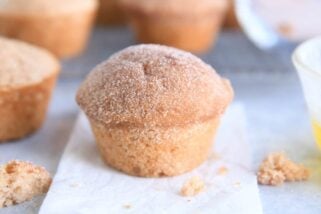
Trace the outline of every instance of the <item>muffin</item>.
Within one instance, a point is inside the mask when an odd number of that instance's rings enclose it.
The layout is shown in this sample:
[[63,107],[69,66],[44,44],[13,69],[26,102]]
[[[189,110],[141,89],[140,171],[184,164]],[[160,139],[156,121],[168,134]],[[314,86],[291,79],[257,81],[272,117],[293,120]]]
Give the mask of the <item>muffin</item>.
[[43,47],[47,49],[59,57],[71,57],[80,53],[84,48],[94,19],[97,6],[96,0],[43,0],[9,0],[0,0],[0,34],[4,36],[19,39]]
[[21,138],[37,130],[42,124],[45,117],[48,104],[60,67],[58,62],[52,54],[45,50],[19,41],[3,38],[0,37],[0,59],[1,59],[0,74],[0,142]]
[[98,18],[97,20],[99,24],[104,25],[118,25],[125,24],[125,16],[119,5],[119,0],[100,0],[100,4],[98,12]]
[[99,149],[102,157],[107,164],[131,175],[149,177],[174,176],[192,170],[203,162],[207,157],[212,146],[213,138],[219,124],[220,117],[232,99],[233,93],[229,81],[220,78],[213,68],[191,54],[177,49],[158,45],[137,45],[125,49],[113,55],[106,61],[97,66],[87,77],[80,87],[77,93],[77,101],[89,119]]
[[143,0],[121,0],[121,4],[129,19],[129,21],[136,34],[137,40],[144,43],[154,43],[167,45],[194,52],[203,52],[209,49],[217,36],[221,26],[228,4],[227,0]]

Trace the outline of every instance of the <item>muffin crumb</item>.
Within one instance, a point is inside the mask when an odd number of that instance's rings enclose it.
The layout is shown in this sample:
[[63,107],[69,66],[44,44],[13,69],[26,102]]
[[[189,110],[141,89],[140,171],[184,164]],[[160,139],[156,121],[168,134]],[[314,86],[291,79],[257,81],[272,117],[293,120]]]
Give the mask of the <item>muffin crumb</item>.
[[34,165],[31,163],[23,161],[13,160],[4,165],[0,167],[0,208],[9,206],[21,203],[31,199],[36,196],[40,195],[47,192],[51,183],[51,178],[49,173],[43,167]]
[[128,209],[129,209],[133,206],[129,204],[125,204],[124,203],[123,208]]
[[292,35],[293,31],[293,26],[290,25],[292,24],[286,23],[281,23],[278,27],[277,29],[280,34],[286,37],[290,37]]
[[286,181],[303,181],[308,179],[310,174],[308,169],[304,166],[300,164],[297,164],[288,159],[285,154],[281,153],[273,153],[268,156],[262,163],[257,174],[258,183],[264,185],[270,185],[275,186],[283,184]]
[[232,185],[237,188],[241,187],[241,182],[236,182]]
[[70,184],[70,187],[75,188],[79,188],[81,186],[80,183],[76,182],[74,182]]
[[228,169],[224,166],[221,167],[217,170],[217,174],[220,175],[226,175],[228,173]]
[[183,196],[194,196],[198,194],[204,190],[205,186],[204,182],[199,176],[195,176],[190,179],[186,181],[181,189],[180,194]]

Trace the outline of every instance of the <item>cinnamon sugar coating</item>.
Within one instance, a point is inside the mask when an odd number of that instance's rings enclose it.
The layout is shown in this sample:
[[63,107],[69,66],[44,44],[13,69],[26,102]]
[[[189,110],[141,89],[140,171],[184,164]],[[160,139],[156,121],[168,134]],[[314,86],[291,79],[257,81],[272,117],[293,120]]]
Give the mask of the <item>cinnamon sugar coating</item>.
[[57,60],[50,53],[45,50],[28,44],[17,40],[8,39],[0,36],[0,57],[1,61],[0,72],[0,90],[6,90],[10,88],[14,88],[18,87],[27,86],[33,84],[39,83],[48,78],[52,76],[57,74],[60,69],[60,66]]
[[43,14],[53,14],[53,15],[65,13],[69,13],[74,11],[85,10],[91,9],[97,7],[98,3],[97,0],[0,0],[0,13],[7,14],[17,14],[21,15],[25,14],[41,16]]
[[207,65],[198,58],[191,54],[177,49],[159,45],[137,45],[125,49],[113,55],[106,61],[97,66],[88,76],[78,91],[77,98],[78,103],[90,119],[98,122],[110,127],[137,127],[156,126],[160,127],[179,126],[184,126],[192,123],[206,121],[212,118],[218,117],[223,113],[233,96],[233,91],[228,81],[220,77],[211,66]]

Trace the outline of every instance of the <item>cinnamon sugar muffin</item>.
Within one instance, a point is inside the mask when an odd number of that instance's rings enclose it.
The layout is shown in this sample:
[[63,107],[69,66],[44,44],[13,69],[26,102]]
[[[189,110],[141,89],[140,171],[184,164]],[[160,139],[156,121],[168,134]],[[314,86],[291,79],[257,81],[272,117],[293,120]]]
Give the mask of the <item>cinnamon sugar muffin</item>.
[[0,0],[0,34],[1,34],[7,37],[15,38],[26,41],[45,48],[49,50],[59,57],[70,57],[78,54],[83,50],[90,31],[97,7],[97,0],[27,0]]
[[20,138],[33,132],[41,126],[44,120],[48,104],[60,67],[58,61],[47,51],[19,41],[2,38],[0,36],[0,59],[1,59],[0,74],[0,141],[10,140]]
[[152,177],[177,175],[189,171],[201,164],[208,156],[220,118],[227,106],[231,101],[233,94],[229,81],[223,79],[209,66],[193,55],[177,49],[158,45],[137,45],[125,49],[112,56],[106,61],[97,66],[88,76],[79,89],[76,100],[88,117],[99,148],[102,156],[106,163],[115,168],[132,175]]
[[120,25],[125,23],[125,15],[121,9],[119,5],[119,0],[100,0],[100,4],[98,12],[98,18],[97,20],[99,24],[106,25]]
[[207,50],[213,43],[220,29],[228,4],[227,0],[121,0],[121,4],[124,10],[129,17],[129,20],[136,34],[137,39],[141,42],[146,43],[155,43],[167,45],[195,52],[202,52]]

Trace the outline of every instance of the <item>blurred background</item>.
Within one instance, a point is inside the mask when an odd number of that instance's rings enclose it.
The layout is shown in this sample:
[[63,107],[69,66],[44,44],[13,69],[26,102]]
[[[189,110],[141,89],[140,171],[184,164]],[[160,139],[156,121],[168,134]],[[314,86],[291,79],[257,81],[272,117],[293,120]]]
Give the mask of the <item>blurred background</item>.
[[[210,48],[198,55],[207,62],[215,67],[218,71],[223,73],[234,72],[240,73],[244,72],[248,73],[267,72],[271,73],[280,72],[288,72],[293,71],[290,56],[295,46],[300,42],[321,34],[321,25],[318,23],[321,18],[319,11],[321,4],[318,0],[299,0],[294,3],[290,0],[271,1],[263,0],[223,0],[227,6],[221,17],[213,17],[219,20],[219,29],[215,33],[219,34],[218,39]],[[83,54],[76,58],[65,60],[63,62],[64,67],[63,78],[83,77],[92,67],[106,58],[116,51],[139,42],[145,42],[135,40],[135,28],[131,24],[131,20],[127,11],[123,11],[119,0],[100,0],[100,5],[97,18],[97,24],[88,45],[87,49]],[[158,43],[156,38],[154,42],[151,38],[147,43]],[[164,22],[170,22],[170,17],[167,20],[163,19]],[[213,2],[218,1],[222,0],[213,0]]]
[[[285,185],[278,188],[260,187],[261,197],[265,213],[284,213],[284,207],[288,208],[286,213],[295,213],[299,210],[305,213],[321,213],[320,198],[321,172],[319,168],[321,161],[319,153],[315,146],[299,80],[291,61],[291,55],[295,47],[301,42],[321,34],[321,1],[317,0],[184,0],[98,0],[99,6],[94,11],[96,18],[86,24],[85,31],[91,36],[78,42],[84,43],[85,48],[72,56],[62,57],[62,72],[55,90],[47,121],[43,129],[37,134],[29,138],[22,144],[13,144],[2,146],[0,153],[3,160],[20,157],[42,163],[53,173],[55,172],[59,159],[79,111],[74,99],[76,91],[79,85],[94,66],[106,59],[112,54],[128,46],[140,43],[158,43],[173,46],[191,51],[215,68],[221,75],[231,79],[236,95],[235,101],[244,104],[248,119],[249,140],[253,148],[254,170],[265,155],[273,151],[285,151],[293,159],[315,169],[310,182]],[[20,2],[16,0],[0,1],[0,34],[30,42],[30,38],[21,36],[28,34],[29,28],[17,27],[18,20],[14,22],[1,13],[12,2]],[[17,209],[23,209],[34,213],[39,207],[40,201],[35,201],[1,211],[0,213],[19,213]],[[65,28],[52,31],[56,39],[68,34],[77,35],[82,33]],[[38,32],[52,30],[49,19],[45,27],[37,28]],[[50,0],[54,2],[80,2],[88,0]],[[39,37],[30,43],[37,44],[43,37]],[[24,6],[19,6],[19,13],[24,13]],[[42,0],[31,0],[37,4]],[[78,17],[85,17],[82,12]],[[16,33],[23,30],[27,33]],[[27,26],[25,21],[21,26]],[[50,162],[43,161],[50,158]]]

